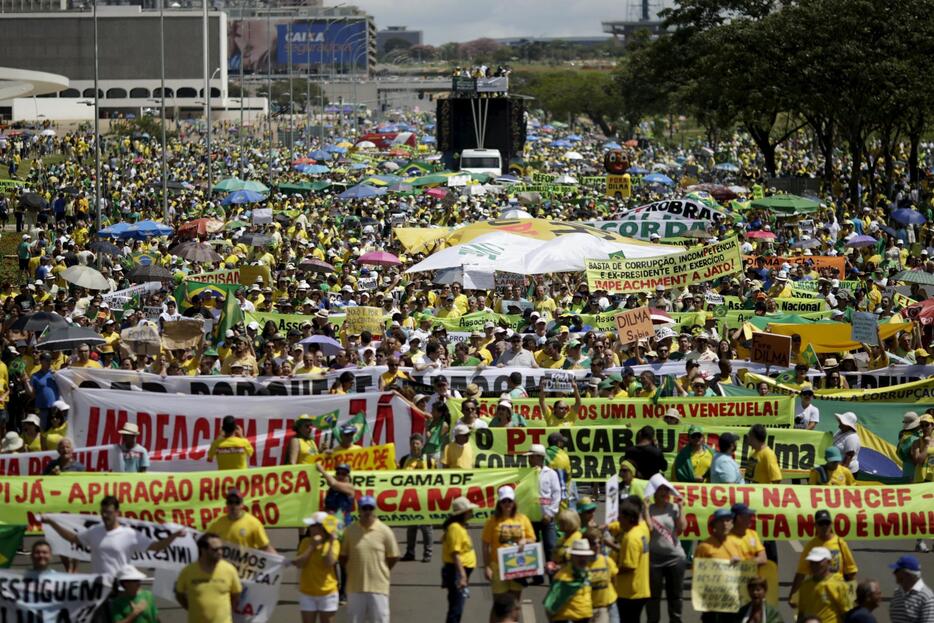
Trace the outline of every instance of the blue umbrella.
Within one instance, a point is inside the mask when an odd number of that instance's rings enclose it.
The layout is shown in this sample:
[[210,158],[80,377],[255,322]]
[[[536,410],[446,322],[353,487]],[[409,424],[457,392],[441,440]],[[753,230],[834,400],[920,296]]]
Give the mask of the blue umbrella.
[[424,144],[432,144],[436,143],[436,138],[433,136],[429,135],[426,135],[422,136],[421,141]]
[[370,165],[366,163],[361,163],[357,162],[359,163],[353,163],[350,167],[351,170],[360,170],[369,168]]
[[173,233],[173,229],[166,225],[149,220],[145,220],[128,227],[123,233],[118,236],[122,239],[125,238],[131,238],[139,240],[145,240],[153,237],[168,236]]
[[330,337],[322,335],[314,335],[300,341],[299,344],[305,345],[308,344],[316,344],[325,356],[333,356],[339,353],[344,347],[334,339]]
[[322,150],[314,150],[308,154],[308,157],[317,160],[331,160],[331,154],[326,151]]
[[565,139],[561,139],[554,141],[552,144],[553,147],[559,147],[563,148],[566,147],[571,147],[573,144],[569,141]]
[[626,171],[632,175],[645,175],[651,172],[647,169],[637,165],[633,165]]
[[567,140],[575,142],[583,140],[581,139],[583,138],[579,135],[573,134],[566,137]]
[[918,211],[908,208],[901,208],[891,211],[891,217],[896,221],[903,224],[922,224],[926,222],[926,218]]
[[858,235],[849,239],[849,240],[846,244],[846,246],[853,248],[865,247],[874,245],[878,242],[876,239],[870,236],[866,235]]
[[603,145],[604,149],[620,149],[621,145],[617,142],[613,141],[609,141],[611,142],[608,142]]
[[259,202],[266,199],[266,195],[255,191],[245,190],[239,190],[228,194],[221,202],[222,205],[253,203]]
[[669,177],[663,174],[659,173],[652,173],[644,176],[643,181],[647,183],[654,184],[661,184],[665,185],[670,186],[674,185],[674,181]]
[[379,196],[385,193],[385,190],[364,184],[359,184],[348,189],[339,195],[338,194],[338,199],[342,200],[363,199]]
[[330,168],[324,165],[314,164],[307,164],[305,165],[301,165],[296,169],[300,172],[307,174],[313,174],[313,175],[329,173],[330,172]]
[[128,223],[120,222],[104,228],[98,231],[99,236],[118,238],[132,226]]
[[528,135],[527,134],[526,140],[530,142],[532,142],[540,140],[540,137],[536,135],[530,135],[532,134]]
[[737,172],[741,169],[739,166],[733,163],[729,162],[725,162],[716,164],[714,168],[719,171],[732,172]]
[[346,153],[346,148],[345,148],[332,144],[324,146],[323,151],[330,153],[336,153],[341,154]]

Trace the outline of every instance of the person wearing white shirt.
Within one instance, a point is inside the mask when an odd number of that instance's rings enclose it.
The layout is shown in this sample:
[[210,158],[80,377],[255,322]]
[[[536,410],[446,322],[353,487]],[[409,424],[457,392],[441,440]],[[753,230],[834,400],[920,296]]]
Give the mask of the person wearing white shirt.
[[444,403],[448,398],[459,399],[462,397],[458,390],[449,388],[448,378],[442,376],[437,376],[434,381],[435,392],[431,396],[426,406],[426,411],[430,414],[435,403],[440,402]]
[[545,464],[548,458],[546,447],[541,444],[532,444],[528,456],[529,465],[539,471],[539,498],[542,514],[542,520],[533,522],[533,526],[543,545],[545,559],[550,560],[557,541],[557,532],[555,522],[555,517],[559,511],[562,497],[560,480],[556,471]]
[[819,409],[812,404],[814,393],[812,388],[806,387],[801,389],[800,394],[800,402],[801,408],[796,414],[794,426],[799,429],[814,430],[820,419]]
[[849,469],[855,476],[859,469],[859,464],[858,457],[861,445],[859,439],[859,435],[857,431],[857,417],[855,413],[851,412],[844,412],[835,414],[839,424],[839,429],[834,435],[832,441],[833,445],[840,449],[843,455],[844,459],[841,464]]
[[105,496],[101,502],[100,507],[101,523],[79,533],[74,532],[62,526],[50,516],[42,516],[42,522],[49,525],[64,539],[72,544],[88,548],[91,553],[91,573],[114,575],[122,568],[130,564],[134,554],[149,551],[159,551],[165,549],[177,538],[184,534],[184,528],[158,541],[153,541],[142,532],[119,523],[119,502],[115,496]]

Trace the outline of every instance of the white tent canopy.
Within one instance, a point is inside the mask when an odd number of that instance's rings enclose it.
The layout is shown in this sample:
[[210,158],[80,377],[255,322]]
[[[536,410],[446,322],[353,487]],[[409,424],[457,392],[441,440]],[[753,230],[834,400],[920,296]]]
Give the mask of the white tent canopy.
[[579,272],[585,269],[585,259],[607,259],[611,253],[622,252],[626,258],[658,257],[684,251],[681,247],[658,245],[649,246],[604,240],[586,233],[572,233],[548,240],[544,240],[503,232],[493,232],[475,238],[469,242],[452,246],[437,252],[410,268],[406,273],[439,270],[468,266],[475,270],[495,270],[528,275],[563,272]]

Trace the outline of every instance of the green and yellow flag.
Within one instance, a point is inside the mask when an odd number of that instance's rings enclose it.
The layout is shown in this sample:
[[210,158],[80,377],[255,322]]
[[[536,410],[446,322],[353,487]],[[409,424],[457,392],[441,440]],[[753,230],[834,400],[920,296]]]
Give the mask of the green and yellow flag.
[[0,568],[9,568],[12,564],[17,552],[21,549],[26,529],[26,526],[10,525],[0,525]]

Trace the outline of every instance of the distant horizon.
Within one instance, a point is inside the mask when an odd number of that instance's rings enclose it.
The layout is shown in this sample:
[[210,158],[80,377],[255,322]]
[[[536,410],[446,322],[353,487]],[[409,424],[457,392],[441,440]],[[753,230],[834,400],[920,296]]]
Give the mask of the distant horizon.
[[[473,0],[469,2],[449,0],[433,0],[429,2],[408,0],[350,0],[353,4],[372,15],[379,30],[394,26],[404,26],[410,30],[422,30],[424,44],[437,46],[450,42],[463,42],[483,38],[497,39],[523,37],[592,37],[608,34],[602,32],[602,21],[618,21],[630,18],[637,19],[640,2],[611,3],[604,0],[577,0],[570,9],[569,3],[555,0],[514,0],[508,4],[487,0]],[[672,0],[649,0],[652,14],[672,4]],[[326,0],[325,5],[334,5],[333,0]]]

